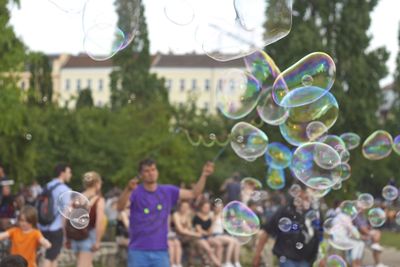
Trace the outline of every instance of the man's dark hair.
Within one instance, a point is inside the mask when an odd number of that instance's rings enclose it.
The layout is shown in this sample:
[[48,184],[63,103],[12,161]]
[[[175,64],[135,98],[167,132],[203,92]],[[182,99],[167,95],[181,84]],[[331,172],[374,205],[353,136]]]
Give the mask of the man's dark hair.
[[10,255],[3,258],[0,263],[0,267],[28,267],[28,263],[26,259],[19,255]]
[[55,166],[54,171],[54,173],[55,177],[59,177],[61,173],[66,171],[67,168],[70,168],[70,165],[65,163],[59,163]]
[[144,159],[139,162],[138,168],[138,171],[141,172],[144,166],[149,166],[156,165],[156,161],[152,159],[148,158]]

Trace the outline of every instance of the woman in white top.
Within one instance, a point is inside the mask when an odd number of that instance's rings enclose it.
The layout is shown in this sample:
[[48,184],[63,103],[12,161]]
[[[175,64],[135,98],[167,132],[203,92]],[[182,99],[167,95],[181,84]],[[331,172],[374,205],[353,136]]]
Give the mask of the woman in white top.
[[215,238],[216,239],[225,246],[226,244],[227,246],[226,252],[225,263],[221,266],[226,267],[242,267],[239,261],[240,253],[240,244],[237,239],[229,235],[225,234],[222,221],[222,213],[223,205],[217,203],[214,207],[213,228],[212,232]]

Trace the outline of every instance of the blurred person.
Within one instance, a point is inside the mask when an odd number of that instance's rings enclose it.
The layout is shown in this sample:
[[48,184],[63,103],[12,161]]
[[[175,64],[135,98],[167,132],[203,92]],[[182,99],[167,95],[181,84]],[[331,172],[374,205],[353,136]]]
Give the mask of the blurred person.
[[4,166],[0,163],[0,231],[3,231],[11,227],[16,217],[15,198],[11,190],[11,186],[15,182],[8,177],[5,172]]
[[221,242],[217,238],[212,235],[212,219],[210,205],[209,201],[205,201],[200,203],[198,207],[198,211],[194,217],[192,223],[195,229],[195,231],[201,235],[201,238],[197,242],[202,249],[206,252],[213,264],[217,266],[221,266],[222,257],[223,252],[223,248]]
[[145,159],[139,163],[138,170],[142,184],[138,186],[133,191],[131,181],[128,188],[121,195],[118,205],[118,209],[122,209],[130,199],[130,227],[129,231],[130,235],[130,240],[128,252],[128,267],[148,266],[157,267],[170,267],[167,241],[168,225],[168,217],[171,211],[172,207],[176,205],[179,199],[194,199],[203,192],[207,179],[214,171],[214,164],[208,161],[203,167],[201,175],[198,181],[195,185],[192,190],[182,189],[172,185],[164,185],[158,184],[159,174],[155,160]]
[[216,240],[220,242],[223,246],[227,246],[225,258],[225,262],[221,267],[241,267],[240,260],[240,244],[237,239],[231,236],[226,234],[223,227],[222,214],[223,207],[222,203],[217,203],[214,206],[213,222],[212,227],[212,234]]
[[169,216],[168,221],[169,221],[168,240],[168,248],[170,260],[171,267],[182,267],[182,245],[176,234],[175,230],[175,226],[171,216]]
[[[270,235],[276,238],[273,250],[274,255],[279,259],[279,267],[311,267],[317,256],[322,233],[319,228],[321,227],[309,223],[305,218],[306,212],[310,209],[311,201],[310,197],[305,190],[302,190],[296,200],[286,206],[281,207],[271,218],[269,222],[262,226],[262,231],[256,246],[256,250],[253,259],[253,267],[260,267],[261,254],[264,247],[267,242]],[[289,218],[292,223],[291,227],[287,232],[279,229],[279,220],[284,217]],[[300,243],[301,248],[297,247]]]
[[225,198],[226,203],[228,203],[232,201],[240,201],[241,194],[240,173],[238,172],[234,172],[230,178],[226,179],[220,188],[220,191],[226,193],[226,200]]
[[41,232],[37,228],[37,212],[35,208],[30,206],[23,207],[19,216],[18,217],[18,223],[16,227],[13,227],[4,232],[0,233],[0,240],[10,239],[11,243],[11,248],[10,253],[13,255],[21,255],[28,263],[28,267],[37,267],[36,255],[37,249],[41,246],[47,249],[51,248],[51,243],[47,239],[43,237]]
[[105,201],[101,194],[102,182],[101,176],[97,173],[92,171],[84,174],[83,177],[83,183],[84,191],[81,193],[88,198],[90,210],[89,215],[89,223],[87,227],[88,234],[88,238],[79,241],[71,240],[71,249],[76,254],[77,262],[77,267],[93,267],[93,260],[94,252],[99,250],[102,237],[104,233],[105,223]]
[[[54,205],[54,209],[53,211],[56,216],[54,220],[48,225],[40,225],[39,223],[39,228],[42,232],[44,237],[49,240],[52,245],[51,248],[47,249],[45,253],[45,257],[43,267],[57,267],[57,260],[64,242],[64,219],[58,209],[56,205]],[[56,177],[46,184],[46,189],[53,189],[52,192],[53,199],[57,200],[59,196],[66,192],[72,190],[65,183],[69,183],[72,177],[72,169],[68,164],[60,163],[55,166],[54,172]]]
[[5,257],[0,261],[0,267],[28,267],[28,263],[26,259],[19,255],[9,255]]
[[130,206],[130,202],[128,202],[124,210],[120,211],[118,214],[117,218],[116,235],[116,240],[118,245],[127,248],[129,244],[129,226]]

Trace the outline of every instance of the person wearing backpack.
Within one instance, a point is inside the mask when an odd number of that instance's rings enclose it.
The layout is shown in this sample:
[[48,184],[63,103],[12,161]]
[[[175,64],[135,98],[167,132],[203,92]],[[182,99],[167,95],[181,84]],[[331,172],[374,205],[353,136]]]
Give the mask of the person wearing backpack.
[[42,193],[38,198],[38,206],[39,228],[45,238],[49,240],[52,245],[51,249],[46,249],[43,267],[57,267],[57,259],[61,251],[64,242],[63,238],[64,234],[63,227],[64,229],[64,220],[61,214],[58,210],[56,204],[58,197],[64,193],[71,190],[65,183],[69,183],[72,176],[72,169],[68,164],[60,163],[55,166],[55,175],[56,177],[46,184]]
[[75,229],[68,220],[66,223],[66,235],[68,240],[67,242],[71,241],[71,248],[76,255],[77,261],[77,267],[93,267],[93,260],[94,252],[100,248],[100,244],[105,228],[105,201],[101,194],[102,180],[99,174],[93,171],[84,174],[83,179],[83,183],[84,191],[81,193],[88,198],[90,203],[89,204],[90,209],[89,214],[89,225],[83,229]]

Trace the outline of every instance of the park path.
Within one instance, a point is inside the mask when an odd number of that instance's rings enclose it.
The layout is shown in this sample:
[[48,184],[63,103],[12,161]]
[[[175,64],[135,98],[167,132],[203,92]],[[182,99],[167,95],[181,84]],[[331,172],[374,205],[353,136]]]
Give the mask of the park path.
[[[400,267],[400,251],[395,249],[396,248],[385,247],[383,251],[381,256],[381,260],[384,264],[389,266],[390,267]],[[374,266],[373,264],[373,260],[372,253],[370,249],[366,249],[364,254],[363,265],[368,266]]]

